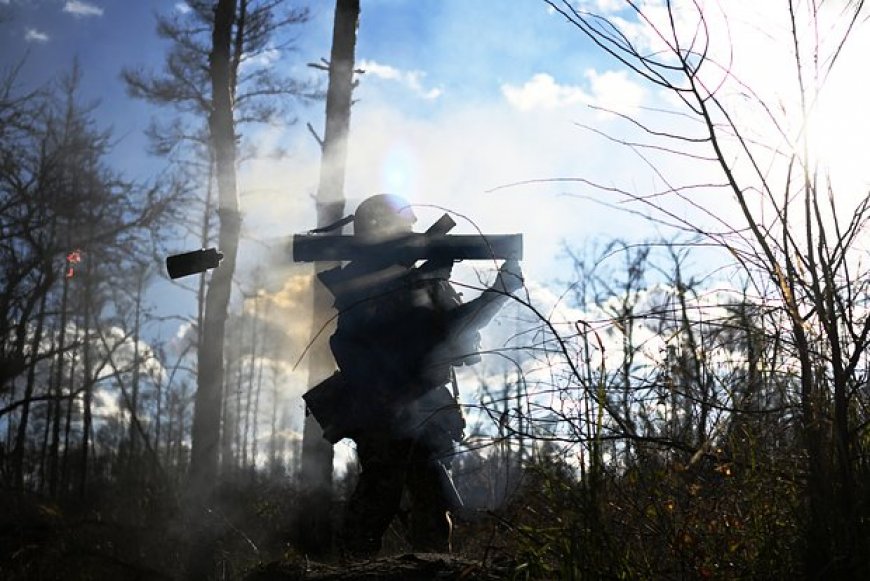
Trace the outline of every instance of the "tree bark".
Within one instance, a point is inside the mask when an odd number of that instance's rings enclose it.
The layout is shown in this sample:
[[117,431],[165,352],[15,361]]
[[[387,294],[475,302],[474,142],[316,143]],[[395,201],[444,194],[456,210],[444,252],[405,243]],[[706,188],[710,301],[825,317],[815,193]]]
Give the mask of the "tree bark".
[[243,448],[242,439],[243,418],[242,407],[242,395],[243,373],[240,354],[236,359],[235,378],[235,397],[236,419],[234,430],[236,454],[236,469],[241,471],[244,467],[244,462],[242,452]]
[[61,303],[60,324],[58,332],[57,363],[53,389],[55,398],[53,404],[54,413],[52,421],[52,434],[49,455],[49,492],[52,497],[56,496],[59,476],[59,459],[60,427],[63,373],[64,369],[65,337],[65,330],[67,322],[67,310],[69,279],[65,277],[63,281]]
[[93,274],[93,261],[88,259],[85,266],[86,270],[83,315],[83,344],[82,348],[83,370],[83,419],[82,452],[80,463],[79,486],[79,495],[84,496],[87,482],[89,446],[90,444],[90,433],[92,429],[92,400],[94,380],[90,348],[91,309]]
[[209,116],[210,141],[215,158],[218,191],[219,247],[224,255],[221,267],[213,271],[207,291],[201,338],[198,353],[198,381],[194,412],[189,487],[192,494],[199,497],[209,493],[218,473],[219,442],[221,409],[221,391],[224,369],[223,355],[225,326],[236,259],[241,220],[236,182],[236,147],[230,65],[230,50],[236,10],[236,0],[220,0],[216,6],[209,67],[212,90],[212,110]]
[[[39,475],[39,493],[44,492],[48,483],[47,470],[47,459],[49,447],[49,439],[52,416],[54,412],[55,401],[53,395],[53,379],[55,371],[56,362],[56,358],[53,357],[50,364],[47,383],[47,394],[49,398],[46,402],[46,408],[40,452]],[[50,353],[56,353],[56,334],[52,333]]]
[[253,424],[252,427],[252,465],[253,467],[252,474],[254,474],[256,470],[258,451],[258,428],[259,406],[262,385],[263,365],[262,357],[258,363],[256,389],[254,399]]
[[60,478],[61,490],[65,492],[67,490],[69,481],[69,459],[70,437],[72,418],[72,412],[74,405],[76,393],[75,388],[75,373],[77,362],[77,356],[78,350],[74,349],[71,355],[68,386],[69,395],[67,402],[64,430],[64,438],[62,462],[61,474]]
[[278,382],[273,371],[273,378],[271,404],[271,428],[269,444],[269,470],[274,473],[276,468],[277,456],[277,411],[279,406],[278,387]]
[[230,475],[236,470],[236,464],[233,445],[235,440],[236,426],[237,422],[232,412],[231,399],[232,393],[230,375],[229,370],[225,370],[223,384],[222,422],[221,433],[221,470],[224,475]]
[[192,512],[192,543],[187,573],[189,579],[207,579],[212,577],[217,540],[221,532],[209,523],[207,507],[219,474],[220,428],[224,366],[224,334],[235,268],[241,220],[236,179],[236,140],[234,118],[234,75],[232,71],[231,50],[237,5],[235,0],[219,0],[216,4],[209,65],[212,99],[208,122],[210,143],[214,155],[218,197],[218,244],[224,256],[221,266],[213,271],[206,294],[204,314],[198,351],[198,382],[195,400],[188,488],[189,508]]
[[[335,12],[326,107],[326,123],[323,143],[320,179],[317,195],[317,223],[319,227],[330,224],[341,218],[344,212],[344,187],[348,137],[352,98],[356,35],[360,11],[360,0],[337,0]],[[306,414],[303,435],[301,481],[306,498],[300,520],[303,549],[312,554],[327,552],[331,545],[331,513],[333,448],[323,437],[322,430],[311,415]],[[335,363],[328,346],[321,341],[309,353],[309,385],[313,386],[331,374],[335,368]],[[315,281],[313,301],[314,311],[312,337],[318,332],[322,323],[331,317],[333,299],[320,283]],[[332,263],[315,263],[315,273],[332,267]]]
[[137,274],[137,283],[134,312],[133,343],[133,363],[131,383],[131,397],[129,402],[131,417],[129,428],[129,450],[127,471],[130,476],[137,480],[139,474],[138,429],[134,420],[139,414],[139,396],[141,373],[141,366],[139,344],[142,294],[144,279],[144,272],[140,270]]
[[38,317],[30,351],[31,359],[28,370],[21,414],[17,430],[16,444],[13,456],[13,471],[16,487],[22,491],[24,487],[24,471],[23,462],[27,440],[27,432],[30,409],[30,401],[33,395],[35,384],[36,367],[38,363],[39,348],[42,338],[46,314],[45,309],[48,292],[46,290],[41,297]]
[[[255,365],[257,345],[256,337],[257,333],[257,317],[255,308],[255,312],[251,322],[251,341],[250,356],[247,374],[247,383],[242,449],[242,467],[243,471],[247,470],[249,466],[248,460],[249,446],[249,434],[251,430],[252,417],[252,408],[254,396],[254,390],[256,371]],[[255,458],[250,465],[255,465]]]

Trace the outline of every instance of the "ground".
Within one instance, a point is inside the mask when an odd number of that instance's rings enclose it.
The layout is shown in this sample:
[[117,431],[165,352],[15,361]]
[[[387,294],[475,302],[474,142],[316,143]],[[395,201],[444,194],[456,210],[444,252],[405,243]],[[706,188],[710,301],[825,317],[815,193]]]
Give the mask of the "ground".
[[507,578],[507,573],[497,568],[484,566],[481,562],[446,554],[426,553],[410,553],[401,555],[379,558],[367,561],[335,565],[330,565],[312,562],[302,563],[298,561],[278,561],[258,567],[247,577],[247,581],[357,581],[419,581],[435,579],[444,580],[495,580]]

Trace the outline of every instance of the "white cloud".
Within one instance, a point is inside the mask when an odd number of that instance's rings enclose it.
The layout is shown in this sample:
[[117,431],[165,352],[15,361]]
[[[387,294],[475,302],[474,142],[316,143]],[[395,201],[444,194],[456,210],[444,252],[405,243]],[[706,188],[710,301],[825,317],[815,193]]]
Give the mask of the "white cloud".
[[125,414],[127,410],[122,410],[119,404],[119,399],[116,393],[110,392],[103,388],[99,387],[93,391],[92,415],[95,417],[103,419]]
[[592,69],[586,70],[586,76],[590,82],[590,86],[593,97],[593,104],[599,107],[619,113],[630,115],[637,114],[646,92],[641,85],[629,79],[626,71],[605,71],[600,73]]
[[[623,0],[578,0],[575,4],[575,9],[579,11],[587,11],[606,16],[610,16],[614,13],[626,10],[627,6]],[[650,3],[641,0],[640,4],[646,6]]]
[[103,16],[103,10],[101,7],[79,0],[67,0],[63,8],[63,11],[74,15],[83,17],[86,16]]
[[615,12],[620,11],[625,9],[626,5],[622,0],[597,0],[596,5],[599,10],[605,12]]
[[590,68],[585,74],[589,82],[589,89],[574,85],[564,85],[557,83],[553,77],[546,73],[535,74],[531,79],[521,86],[506,84],[502,85],[502,92],[509,104],[520,111],[529,111],[537,109],[554,109],[582,104],[590,105],[626,114],[636,114],[645,94],[644,89],[638,84],[630,80],[625,71],[610,71],[598,72]]
[[180,324],[175,334],[168,342],[168,353],[172,358],[177,357],[185,353],[189,354],[195,352],[195,346],[197,338],[197,333],[194,321],[186,321]]
[[592,102],[593,98],[580,87],[567,85],[559,85],[551,75],[544,73],[538,73],[523,85],[519,87],[508,84],[501,85],[502,92],[510,105],[521,111],[527,111],[535,109],[550,109]]
[[192,12],[191,7],[185,2],[177,2],[174,6],[175,10],[180,13],[185,14]]
[[244,54],[242,56],[240,67],[242,71],[246,71],[250,69],[270,68],[278,61],[281,56],[281,51],[272,46],[268,46],[254,55]]
[[442,88],[426,88],[422,83],[427,73],[417,70],[403,71],[391,66],[378,63],[374,61],[366,60],[362,60],[359,64],[359,68],[365,71],[366,75],[386,80],[397,82],[409,89],[418,96],[428,100],[438,99],[443,93]]
[[36,29],[32,28],[27,28],[25,34],[25,41],[31,42],[44,43],[48,41],[50,37],[45,33]]

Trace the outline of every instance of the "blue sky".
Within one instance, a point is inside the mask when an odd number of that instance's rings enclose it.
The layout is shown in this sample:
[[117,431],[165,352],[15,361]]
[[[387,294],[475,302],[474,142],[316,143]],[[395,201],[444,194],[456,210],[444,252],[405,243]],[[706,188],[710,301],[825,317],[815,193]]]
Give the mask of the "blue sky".
[[[596,162],[596,152],[560,153],[554,157],[543,141],[559,148],[574,122],[590,115],[581,96],[572,103],[570,94],[583,92],[595,99],[592,71],[608,72],[603,57],[540,0],[491,1],[435,0],[363,0],[357,55],[359,64],[368,70],[357,93],[347,195],[352,204],[370,193],[386,188],[407,196],[414,202],[453,206],[456,198],[476,197],[481,203],[455,209],[485,220],[484,214],[505,211],[481,191],[517,180],[578,174]],[[114,157],[131,177],[148,178],[160,164],[142,158],[143,130],[151,116],[164,114],[126,96],[118,74],[123,66],[160,67],[166,46],[155,34],[153,14],[177,11],[183,5],[175,0],[130,2],[115,0],[0,0],[0,7],[7,16],[0,46],[7,67],[26,57],[21,81],[31,87],[49,81],[78,58],[84,71],[83,97],[98,100],[100,121],[112,127],[119,144]],[[299,112],[300,124],[264,139],[289,141],[302,158],[303,170],[279,166],[268,171],[306,177],[247,180],[251,190],[295,190],[298,198],[307,200],[317,153],[303,123],[322,126],[322,104]],[[320,0],[309,3],[312,19],[299,33],[298,51],[282,56],[274,66],[312,75],[305,63],[328,57],[334,2]],[[512,119],[511,87],[518,103],[523,93],[558,93],[571,107],[545,119]],[[519,166],[508,158],[503,167],[497,162],[503,151],[487,156],[488,139],[526,141],[525,147],[509,152],[523,161]],[[435,187],[453,189],[453,195],[429,192],[421,180],[433,172],[440,173],[446,163],[452,177]],[[379,126],[392,128],[393,140],[378,132],[378,159],[353,154],[372,149],[369,132]],[[523,125],[559,123],[559,139],[548,138],[546,131],[523,137]],[[454,139],[465,145],[478,144],[450,159]],[[444,145],[440,150],[418,138],[435,133]],[[515,131],[497,135],[488,128],[515,123]],[[523,224],[500,220],[495,224],[515,231],[523,229]],[[307,230],[308,222],[289,220],[291,228]],[[363,167],[382,166],[377,180]],[[248,208],[252,224],[259,224],[256,208]],[[295,205],[286,211],[300,216],[307,213]],[[544,109],[559,110],[562,104],[544,102]],[[264,219],[275,218],[275,212],[268,212]],[[552,159],[538,165],[537,158]],[[553,255],[549,247],[541,256]],[[535,113],[535,102],[526,111]]]
[[[576,31],[561,23],[540,0],[489,1],[437,0],[363,0],[357,55],[359,60],[381,63],[401,71],[422,73],[422,87],[439,89],[442,97],[419,106],[420,93],[389,88],[391,103],[416,109],[422,115],[460,103],[488,102],[499,97],[502,83],[521,84],[543,69],[558,73],[564,83],[582,83],[584,70],[603,60]],[[126,114],[132,109],[138,113],[137,104],[126,97],[118,75],[122,67],[139,65],[159,67],[167,45],[155,35],[153,14],[170,14],[182,4],[176,0],[0,0],[0,14],[6,16],[0,41],[3,65],[11,65],[26,57],[23,79],[29,85],[48,81],[67,68],[76,56],[84,66],[84,94],[101,100],[101,112],[122,136],[136,129],[137,120]],[[298,52],[283,56],[279,66],[296,68],[328,56],[334,3],[329,0],[307,1],[313,19],[299,32]]]

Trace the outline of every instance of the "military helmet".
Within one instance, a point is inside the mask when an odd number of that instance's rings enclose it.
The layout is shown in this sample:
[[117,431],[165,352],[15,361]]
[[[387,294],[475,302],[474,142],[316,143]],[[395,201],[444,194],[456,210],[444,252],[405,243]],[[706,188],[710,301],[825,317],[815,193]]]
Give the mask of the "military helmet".
[[417,219],[408,201],[399,196],[390,194],[379,194],[370,197],[361,202],[354,213],[354,235],[373,236],[400,234],[411,232],[411,228]]

